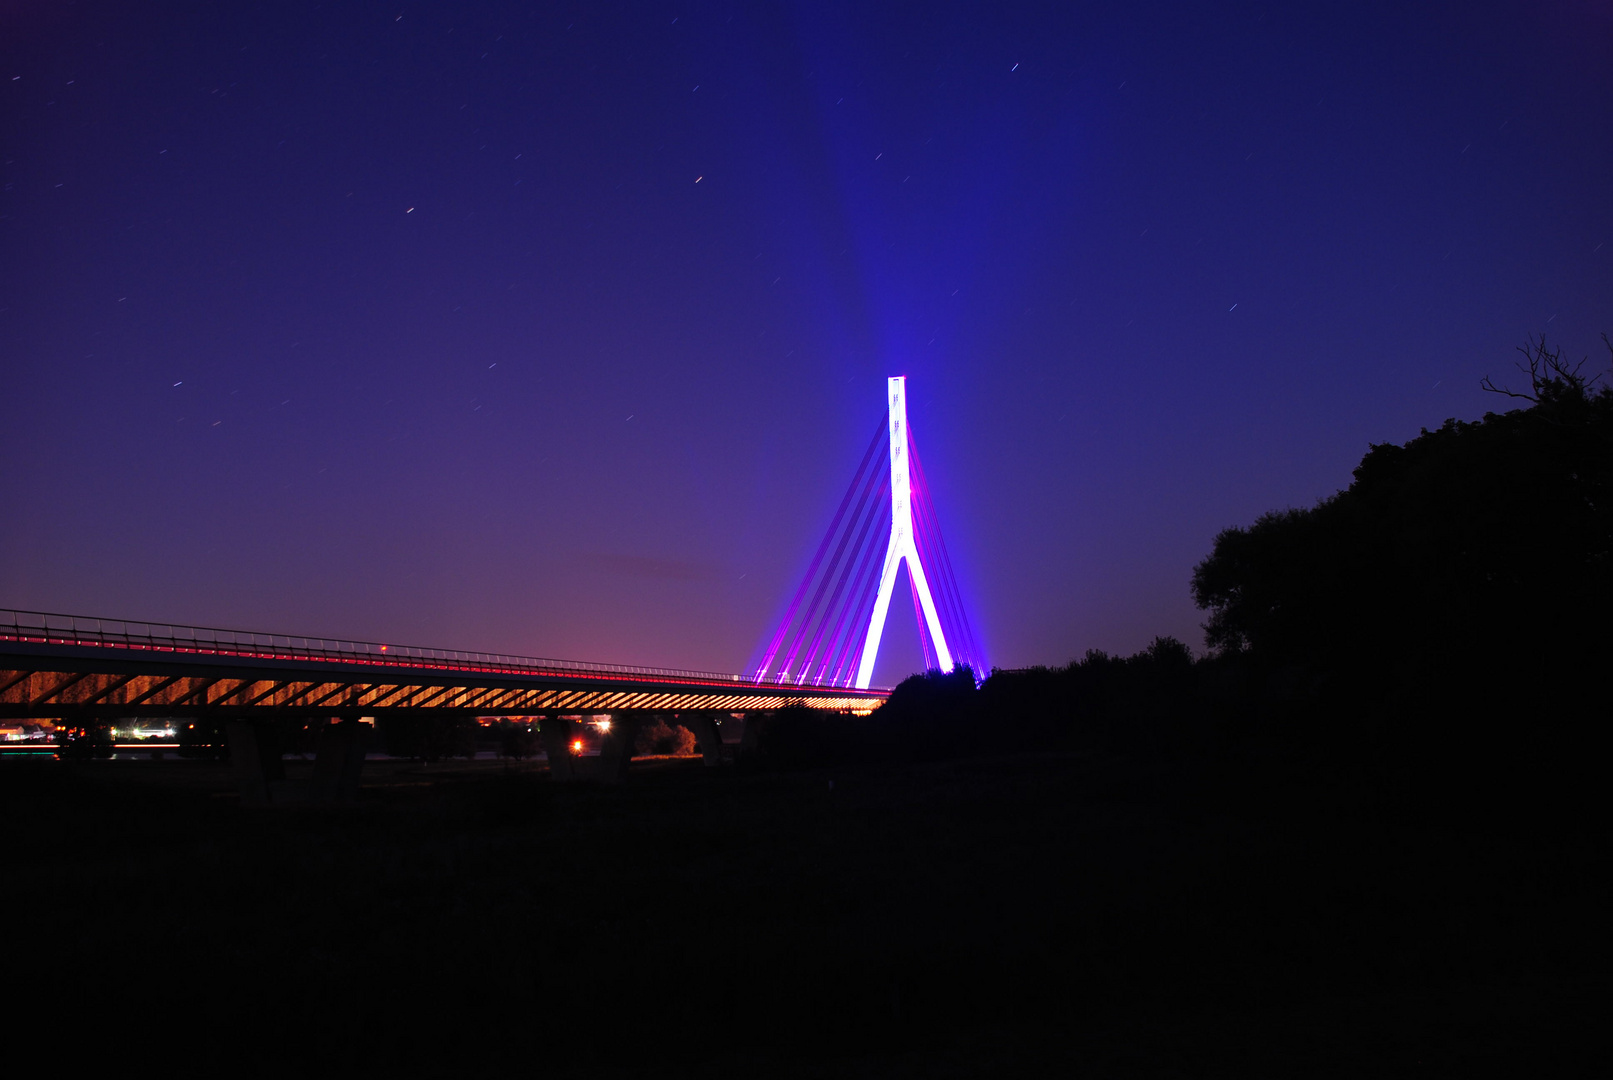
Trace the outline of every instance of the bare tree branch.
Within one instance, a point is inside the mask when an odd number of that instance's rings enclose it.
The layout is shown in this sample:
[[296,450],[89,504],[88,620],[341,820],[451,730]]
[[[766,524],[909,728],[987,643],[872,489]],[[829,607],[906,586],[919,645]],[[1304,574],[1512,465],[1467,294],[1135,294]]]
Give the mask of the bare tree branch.
[[1480,384],[1482,389],[1488,392],[1497,393],[1510,397],[1533,401],[1538,400],[1534,395],[1516,392],[1504,387],[1496,387],[1488,376],[1484,376]]
[[[1570,366],[1563,358],[1562,349],[1550,350],[1543,334],[1537,339],[1530,339],[1516,350],[1523,355],[1525,362],[1516,365],[1519,371],[1528,376],[1531,392],[1517,392],[1503,386],[1498,388],[1488,376],[1481,379],[1481,390],[1539,403],[1542,393],[1555,387],[1583,391],[1600,379],[1601,375],[1588,379],[1580,374],[1589,357]],[[1613,351],[1613,344],[1604,333],[1603,339]]]

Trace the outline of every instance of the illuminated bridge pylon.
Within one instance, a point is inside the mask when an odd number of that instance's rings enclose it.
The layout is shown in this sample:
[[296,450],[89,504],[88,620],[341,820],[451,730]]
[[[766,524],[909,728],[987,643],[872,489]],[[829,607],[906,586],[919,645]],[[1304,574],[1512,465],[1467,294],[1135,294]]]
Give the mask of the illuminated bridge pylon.
[[868,688],[901,564],[905,561],[926,666],[946,670],[965,663],[981,678],[988,670],[969,623],[907,420],[904,377],[888,378],[887,416],[879,426],[781,623],[763,649],[752,674],[759,683]]

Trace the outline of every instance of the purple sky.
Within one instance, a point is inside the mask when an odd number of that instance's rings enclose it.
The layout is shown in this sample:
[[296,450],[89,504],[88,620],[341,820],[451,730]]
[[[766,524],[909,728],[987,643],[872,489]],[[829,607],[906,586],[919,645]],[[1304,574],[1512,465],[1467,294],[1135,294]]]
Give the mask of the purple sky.
[[[1603,365],[1598,333],[1613,329],[1613,8],[1607,3],[914,6],[875,14],[869,4],[427,5],[0,3],[0,401],[0,605],[737,672],[774,627],[879,419],[885,375],[908,375],[911,421],[973,622],[995,664],[1062,663],[1090,648],[1130,652],[1162,632],[1202,645],[1187,579],[1219,529],[1338,490],[1368,445],[1500,406],[1477,380],[1512,374],[1513,348],[1538,332]],[[890,684],[921,664],[910,602],[895,603],[875,681]]]

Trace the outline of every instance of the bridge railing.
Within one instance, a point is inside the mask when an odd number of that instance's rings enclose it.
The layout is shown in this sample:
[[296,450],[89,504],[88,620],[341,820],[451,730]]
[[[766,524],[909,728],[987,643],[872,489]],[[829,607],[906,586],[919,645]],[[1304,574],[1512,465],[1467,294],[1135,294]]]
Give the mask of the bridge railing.
[[749,683],[754,681],[736,674],[658,667],[585,662],[349,640],[265,633],[163,623],[141,622],[0,608],[0,640],[108,647],[141,651],[287,659],[335,661],[401,667],[583,677],[603,675],[622,676],[658,682]]

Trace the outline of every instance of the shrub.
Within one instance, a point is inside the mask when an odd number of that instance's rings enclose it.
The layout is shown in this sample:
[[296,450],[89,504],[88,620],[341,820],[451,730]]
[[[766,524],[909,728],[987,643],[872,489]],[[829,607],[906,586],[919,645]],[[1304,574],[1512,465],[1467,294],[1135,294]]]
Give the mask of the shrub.
[[686,755],[695,753],[697,741],[693,733],[683,726],[675,724],[669,725],[664,719],[657,717],[652,722],[640,725],[635,736],[635,753],[640,756],[657,755]]

